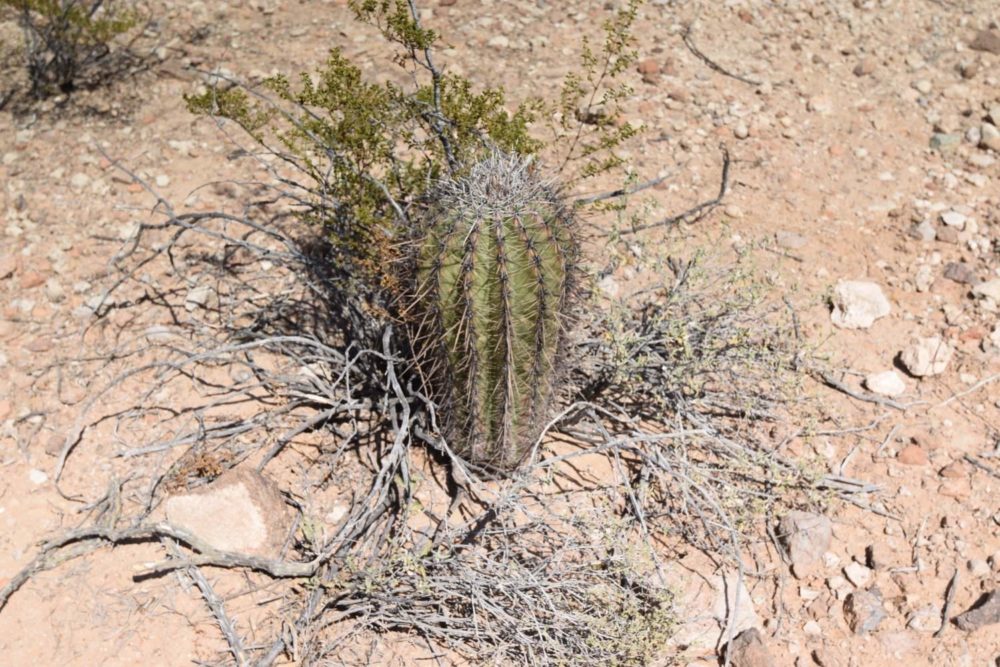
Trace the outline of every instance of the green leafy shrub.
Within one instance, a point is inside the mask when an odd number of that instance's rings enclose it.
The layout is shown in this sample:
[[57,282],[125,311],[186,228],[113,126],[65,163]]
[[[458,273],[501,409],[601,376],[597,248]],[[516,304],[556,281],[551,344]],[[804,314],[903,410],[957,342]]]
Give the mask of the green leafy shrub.
[[15,10],[24,34],[24,52],[33,98],[43,98],[56,92],[69,93],[77,86],[81,78],[111,53],[113,39],[137,27],[139,20],[138,12],[130,4],[105,0],[0,0],[0,5]]

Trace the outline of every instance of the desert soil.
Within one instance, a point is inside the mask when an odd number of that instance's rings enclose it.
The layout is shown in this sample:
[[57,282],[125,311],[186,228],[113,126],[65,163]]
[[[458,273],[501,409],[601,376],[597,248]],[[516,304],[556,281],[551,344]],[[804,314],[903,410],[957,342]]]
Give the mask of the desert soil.
[[[846,388],[860,395],[866,375],[895,369],[905,385],[897,407],[859,400],[810,380],[804,391],[821,402],[819,430],[854,433],[790,440],[789,452],[829,470],[878,486],[865,508],[834,500],[827,510],[834,538],[816,566],[793,573],[774,551],[767,551],[774,576],[749,581],[756,621],[774,665],[922,665],[976,667],[1000,665],[1000,623],[967,632],[950,623],[937,635],[949,583],[956,572],[951,617],[1000,585],[1000,324],[1000,205],[1000,6],[993,0],[881,0],[676,2],[656,0],[643,6],[635,33],[639,58],[625,115],[645,130],[626,152],[640,180],[669,172],[669,179],[636,197],[664,217],[716,194],[723,142],[733,157],[730,187],[722,206],[696,224],[642,233],[646,244],[675,246],[680,254],[705,246],[753,251],[772,288],[794,306],[804,338]],[[383,44],[370,30],[359,28],[341,1],[233,0],[228,2],[152,3],[161,47],[152,70],[113,88],[77,94],[63,107],[50,100],[29,113],[0,112],[0,572],[0,587],[33,557],[39,540],[81,523],[80,503],[63,498],[52,483],[57,456],[83,405],[107,376],[101,366],[80,361],[102,336],[90,308],[110,278],[109,260],[138,221],[151,221],[154,199],[107,158],[128,166],[183,210],[236,209],[247,195],[238,182],[260,176],[215,123],[187,113],[181,96],[203,84],[199,69],[220,68],[244,80],[311,68],[336,44],[377,78],[399,77],[385,64]],[[131,574],[164,556],[156,544],[100,550],[36,577],[0,613],[0,665],[184,665],[225,660],[224,641],[196,589],[174,576],[134,581]],[[443,63],[480,85],[502,85],[514,99],[551,92],[577,61],[581,34],[597,38],[608,8],[586,0],[427,0],[424,21],[446,35]],[[877,283],[890,305],[889,313],[858,329],[835,326],[829,302],[841,280]],[[107,486],[107,455],[142,443],[142,432],[109,434],[107,445],[74,451],[69,488],[92,500]],[[226,572],[228,603],[251,637],[280,614],[269,594]],[[916,338],[936,336],[954,351],[942,373],[918,377],[906,372],[898,356]],[[877,587],[885,617],[871,633],[854,633],[843,608],[847,595]],[[713,646],[685,652],[686,665],[718,664]],[[601,285],[611,293],[629,290],[627,265]],[[11,20],[1,34],[17,36]]]

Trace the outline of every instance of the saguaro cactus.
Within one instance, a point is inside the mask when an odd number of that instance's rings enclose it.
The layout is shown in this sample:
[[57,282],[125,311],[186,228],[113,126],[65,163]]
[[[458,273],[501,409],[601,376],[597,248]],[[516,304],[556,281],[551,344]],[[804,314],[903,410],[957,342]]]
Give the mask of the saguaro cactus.
[[419,364],[436,400],[447,437],[457,453],[470,460],[493,468],[510,469],[521,461],[538,436],[552,398],[564,332],[564,319],[577,257],[571,216],[555,188],[541,180],[524,157],[496,152],[472,167],[466,177],[442,183],[433,193],[433,206],[417,248],[415,294],[419,322],[416,336]]

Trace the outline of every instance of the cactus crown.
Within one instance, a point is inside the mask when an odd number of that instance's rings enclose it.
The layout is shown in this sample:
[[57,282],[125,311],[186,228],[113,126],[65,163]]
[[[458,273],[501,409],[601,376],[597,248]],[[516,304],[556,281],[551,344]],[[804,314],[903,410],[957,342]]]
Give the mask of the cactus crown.
[[443,413],[446,436],[460,455],[491,468],[508,469],[518,465],[537,437],[555,391],[556,371],[562,345],[564,318],[575,268],[576,249],[571,216],[555,188],[539,177],[529,158],[495,151],[471,168],[465,177],[442,182],[432,194],[433,204],[416,251],[415,300],[420,314],[415,339],[421,371]]

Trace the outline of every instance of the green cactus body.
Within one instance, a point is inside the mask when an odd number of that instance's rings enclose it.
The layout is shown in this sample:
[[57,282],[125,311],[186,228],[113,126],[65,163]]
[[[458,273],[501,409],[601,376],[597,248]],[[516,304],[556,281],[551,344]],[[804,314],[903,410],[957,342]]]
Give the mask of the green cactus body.
[[434,193],[435,203],[417,253],[416,300],[422,317],[418,331],[421,366],[442,411],[448,439],[459,454],[477,463],[505,470],[516,466],[530,449],[541,430],[553,393],[576,247],[569,215],[556,191],[539,179],[524,158],[497,152],[473,167],[467,177],[443,183]]

